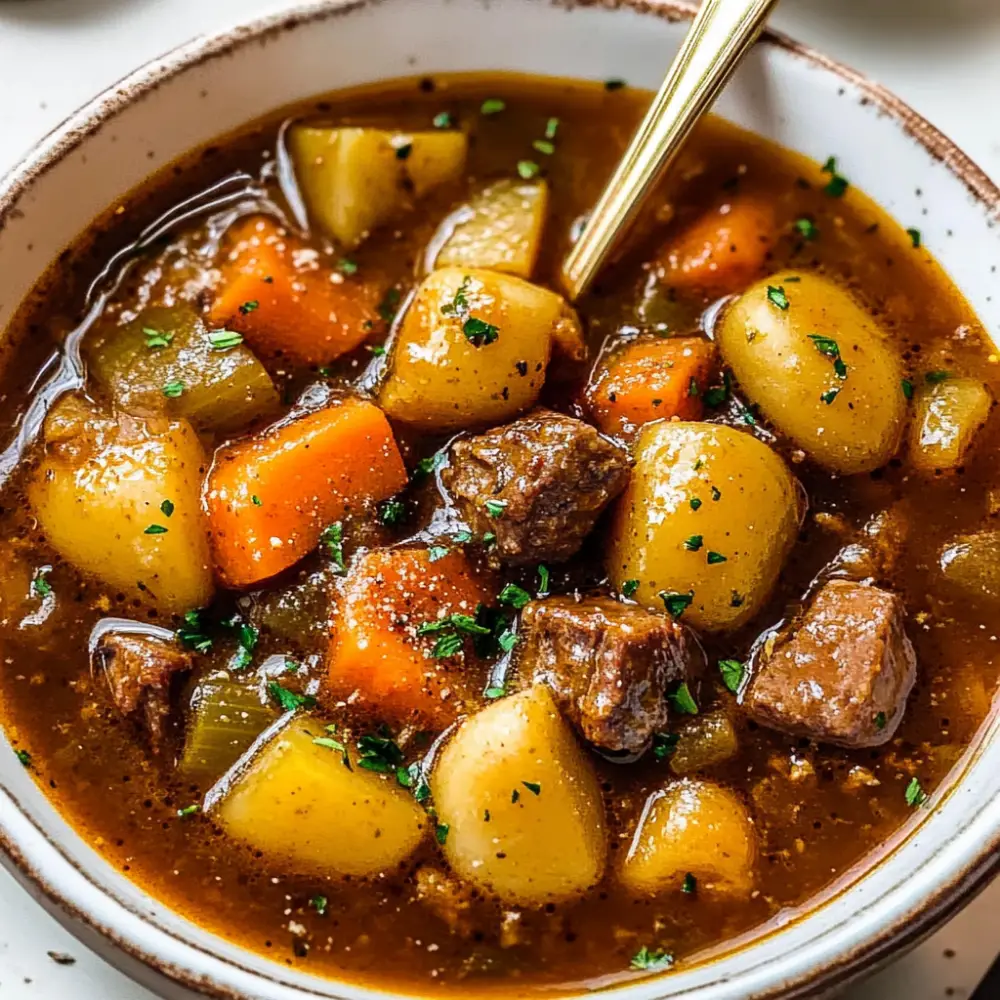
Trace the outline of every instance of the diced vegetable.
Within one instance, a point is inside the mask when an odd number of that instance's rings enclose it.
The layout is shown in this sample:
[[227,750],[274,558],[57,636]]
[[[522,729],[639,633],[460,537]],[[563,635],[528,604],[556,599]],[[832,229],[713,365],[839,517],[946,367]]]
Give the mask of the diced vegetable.
[[317,545],[325,528],[367,503],[384,499],[399,491],[408,479],[389,424],[376,405],[357,399],[346,399],[288,423],[280,423],[254,436],[225,446],[218,451],[203,494],[216,570],[227,587],[244,588],[272,576],[294,564]]
[[595,371],[586,390],[586,402],[596,424],[607,435],[630,435],[642,425],[658,419],[699,420],[703,412],[703,395],[717,367],[714,345],[704,337],[637,339],[611,354]]
[[735,727],[725,711],[718,710],[691,717],[680,727],[676,747],[669,759],[670,770],[676,775],[683,776],[715,766],[735,757],[739,751],[739,744]]
[[651,609],[664,609],[696,628],[714,631],[735,628],[753,618],[767,599],[796,538],[802,514],[801,489],[780,457],[773,450],[750,435],[722,425],[665,421],[647,425],[640,433],[634,449],[635,463],[630,483],[620,498],[612,527],[609,566],[614,585],[619,589],[628,581],[637,580],[633,598]]
[[670,889],[681,890],[688,874],[695,878],[698,892],[706,892],[747,896],[754,888],[757,836],[744,804],[729,790],[713,783],[689,779],[682,779],[651,795],[645,805],[630,848],[620,867],[619,879],[628,890],[640,894],[654,894]]
[[897,451],[907,415],[899,361],[879,323],[842,288],[818,274],[782,272],[751,287],[727,311],[715,334],[724,360],[731,368],[742,390],[775,426],[818,463],[844,475],[870,471],[886,463]]
[[473,196],[467,205],[446,220],[445,225],[450,227],[450,233],[436,255],[436,267],[485,268],[510,274],[530,280],[540,250],[548,203],[548,185],[545,180],[523,181],[504,179],[489,185]]
[[1000,530],[986,530],[953,538],[942,550],[939,561],[941,572],[952,591],[966,600],[980,603],[995,604],[1000,601]]
[[250,217],[228,235],[232,249],[221,271],[221,276],[209,314],[210,325],[239,333],[262,357],[277,357],[304,364],[325,364],[362,344],[380,322],[378,305],[385,291],[383,279],[360,272],[349,275],[329,270],[315,253],[267,217]]
[[575,896],[600,880],[605,866],[607,847],[602,796],[595,772],[557,708],[547,687],[538,686],[500,701],[466,721],[445,748],[430,780],[439,822],[450,829],[443,848],[451,867],[470,883],[490,889],[506,902],[532,906]]
[[773,206],[763,200],[752,196],[742,196],[726,202],[713,211],[699,216],[669,239],[658,257],[659,273],[664,282],[675,288],[696,289],[715,294],[738,292],[761,274],[776,236],[776,226]]
[[195,433],[187,421],[153,418],[146,420],[122,414],[116,421],[100,413],[79,397],[68,397],[51,412],[45,428],[46,452],[28,487],[28,497],[48,541],[68,562],[112,588],[137,596],[167,613],[207,605],[213,594],[210,558],[198,492],[209,462]]
[[372,230],[396,217],[415,197],[419,198],[435,187],[458,180],[464,172],[468,143],[467,135],[458,131],[439,131],[396,134],[372,128],[326,128],[298,125],[289,130],[288,141],[297,179],[310,215],[328,235],[349,249],[358,245]]
[[388,375],[380,390],[380,403],[392,418],[431,430],[450,430],[497,423],[514,417],[534,404],[541,391],[555,336],[565,337],[564,324],[579,329],[579,322],[559,295],[511,276],[483,270],[443,268],[426,277],[408,311],[392,351]]
[[[492,601],[495,592],[479,579],[461,551],[455,548],[439,558],[431,549],[375,549],[356,558],[345,580],[334,623],[329,662],[329,687],[335,696],[367,703],[391,718],[447,725],[461,710],[462,698],[483,691],[486,678],[482,671],[471,672],[466,659],[478,634],[473,627],[478,605]],[[456,627],[443,627],[456,616],[461,616]]]
[[203,678],[196,687],[191,700],[191,709],[180,766],[186,777],[215,779],[220,776],[234,764],[253,742],[277,718],[274,708],[262,701],[259,681],[255,675],[234,676],[225,671],[217,671]]
[[[394,869],[414,852],[429,830],[427,816],[392,774],[380,774],[357,766],[356,756],[343,733],[330,735],[320,721],[303,716],[292,721],[255,757],[246,770],[233,776],[216,812],[218,821],[228,834],[264,853],[271,863],[283,863],[296,873],[334,877],[347,875],[363,877]],[[352,764],[350,768],[344,763],[344,752],[349,752]],[[345,747],[342,752],[330,743]]]
[[951,470],[962,464],[977,434],[986,422],[993,406],[993,398],[988,388],[979,380],[962,377],[949,377],[943,381],[924,384],[917,392],[910,436],[910,460],[915,467],[926,472]]
[[[190,308],[183,306],[173,308],[155,307],[146,310],[135,320],[121,327],[99,327],[85,343],[89,371],[120,407],[131,412],[152,413],[162,412],[188,420],[197,430],[223,433],[239,431],[258,420],[278,412],[281,400],[267,371],[247,347],[240,345],[225,351],[214,349],[204,324]],[[167,340],[166,346],[148,346],[161,340]]]

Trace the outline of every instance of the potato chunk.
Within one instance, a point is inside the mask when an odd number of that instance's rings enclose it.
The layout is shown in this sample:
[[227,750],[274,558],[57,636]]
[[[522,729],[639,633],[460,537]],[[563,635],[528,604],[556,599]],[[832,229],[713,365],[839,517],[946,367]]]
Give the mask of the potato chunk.
[[490,425],[511,419],[534,404],[542,389],[554,339],[566,324],[580,327],[576,317],[559,295],[509,275],[477,269],[443,268],[427,277],[417,291],[392,348],[388,374],[380,389],[380,405],[391,418],[429,430],[448,431],[479,425]]
[[355,766],[347,768],[342,753],[314,741],[327,735],[321,722],[300,716],[278,733],[242,773],[237,773],[217,808],[217,819],[230,836],[245,842],[298,873],[331,876],[368,876],[396,868],[412,854],[429,829],[426,814],[391,775],[382,775]]
[[698,890],[745,896],[754,888],[757,836],[747,810],[734,793],[714,783],[690,779],[682,779],[653,794],[647,799],[629,850],[620,866],[619,879],[626,888],[637,894],[649,895],[681,887],[688,873],[697,880]]
[[468,203],[446,219],[439,233],[444,239],[433,265],[439,267],[486,268],[530,279],[539,254],[548,203],[548,184],[543,180],[527,182],[504,179],[487,186],[471,198]]
[[926,385],[918,391],[910,438],[910,460],[916,468],[925,472],[943,471],[956,468],[961,465],[977,434],[988,418],[993,405],[993,398],[988,388],[981,381],[971,378],[949,378],[941,382]]
[[444,750],[430,782],[440,822],[449,828],[443,851],[452,867],[462,878],[491,890],[506,901],[524,905],[537,905],[574,896],[596,883],[604,871],[607,849],[602,797],[596,774],[555,705],[548,687],[536,686],[516,695],[507,697],[469,719]]
[[187,421],[156,418],[144,420],[121,413],[114,419],[99,413],[78,397],[70,397],[51,413],[45,428],[46,452],[28,488],[29,499],[48,541],[67,561],[116,590],[140,596],[166,613],[207,605],[214,591],[206,532],[201,512],[200,487],[208,462],[198,438]]
[[728,309],[715,335],[725,362],[731,367],[741,388],[775,426],[818,463],[840,474],[866,473],[884,464],[895,455],[903,432],[906,412],[899,360],[879,324],[846,291],[824,277],[808,273],[797,274],[784,272],[753,285]]
[[646,425],[636,442],[632,478],[619,500],[612,528],[609,564],[612,580],[619,589],[628,581],[637,581],[635,599],[652,610],[666,610],[697,629],[718,630],[734,629],[754,616],[769,596],[797,534],[802,511],[800,488],[779,455],[749,434],[716,424],[665,421]]
[[411,200],[440,185],[460,178],[464,170],[468,141],[464,133],[456,131],[394,133],[372,128],[327,128],[298,125],[289,130],[288,145],[308,212],[326,234],[348,248],[356,247],[370,231],[394,218]]

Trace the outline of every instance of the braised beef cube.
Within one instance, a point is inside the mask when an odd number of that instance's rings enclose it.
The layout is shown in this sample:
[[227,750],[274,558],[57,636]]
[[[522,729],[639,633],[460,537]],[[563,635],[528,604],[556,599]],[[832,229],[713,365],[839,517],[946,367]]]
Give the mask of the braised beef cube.
[[170,690],[174,677],[192,668],[192,656],[171,641],[150,635],[110,632],[100,638],[94,650],[95,665],[103,669],[115,705],[122,714],[131,715],[141,709],[151,745],[155,751],[162,740],[164,724],[170,711]]
[[881,745],[893,736],[903,716],[906,700],[916,677],[915,653],[904,629],[904,608],[898,596],[880,588],[839,578],[823,585],[801,617],[782,632],[774,642],[765,642],[754,657],[751,682],[742,699],[749,716],[760,724],[787,733],[850,748]]
[[585,422],[550,411],[537,411],[510,424],[473,438],[458,441],[453,447],[449,466],[441,476],[466,524],[477,537],[495,534],[495,543],[488,550],[493,563],[514,565],[545,561],[563,561],[574,555],[606,506],[625,488],[629,474],[628,456]]
[[654,734],[666,727],[668,716],[668,691],[680,682],[693,681],[703,665],[700,647],[686,628],[667,616],[605,598],[575,600],[569,597],[555,597],[526,604],[521,616],[518,670],[523,683],[546,683],[555,694],[561,709],[586,740],[603,750],[636,754],[647,748]]

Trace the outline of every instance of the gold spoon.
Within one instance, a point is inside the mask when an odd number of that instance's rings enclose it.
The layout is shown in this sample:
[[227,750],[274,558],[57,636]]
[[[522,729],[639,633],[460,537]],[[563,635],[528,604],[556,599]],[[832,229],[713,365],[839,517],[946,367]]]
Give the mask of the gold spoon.
[[561,282],[569,301],[576,301],[587,289],[597,273],[630,229],[648,194],[681,149],[697,121],[705,113],[760,34],[767,16],[778,0],[704,0],[690,30],[653,103],[594,208],[580,236],[562,265]]

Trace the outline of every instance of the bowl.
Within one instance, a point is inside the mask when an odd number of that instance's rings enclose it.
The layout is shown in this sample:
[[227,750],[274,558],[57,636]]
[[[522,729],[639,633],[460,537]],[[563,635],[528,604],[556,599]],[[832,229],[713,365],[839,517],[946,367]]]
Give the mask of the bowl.
[[[302,7],[193,42],[151,62],[87,105],[33,149],[0,183],[0,330],[43,271],[92,219],[163,164],[264,112],[330,89],[422,72],[498,69],[599,79],[623,77],[636,86],[655,87],[684,35],[694,7],[679,0],[561,0],[333,0]],[[933,800],[878,852],[803,909],[784,913],[768,927],[711,953],[699,965],[606,992],[618,1000],[649,1000],[682,995],[690,1000],[814,996],[875,968],[928,933],[985,884],[1000,860],[1000,719],[995,711]],[[717,108],[725,117],[819,161],[835,154],[847,175],[906,226],[918,219],[925,242],[958,284],[989,330],[1000,330],[1000,298],[993,294],[1000,257],[1000,190],[941,134],[889,93],[823,56],[775,34],[767,34],[738,73]],[[0,754],[0,839],[4,863],[29,890],[86,942],[118,966],[165,996],[253,997],[268,1000],[334,997],[356,999],[388,995],[301,974],[238,948],[171,912],[111,867],[59,815],[7,747]]]

